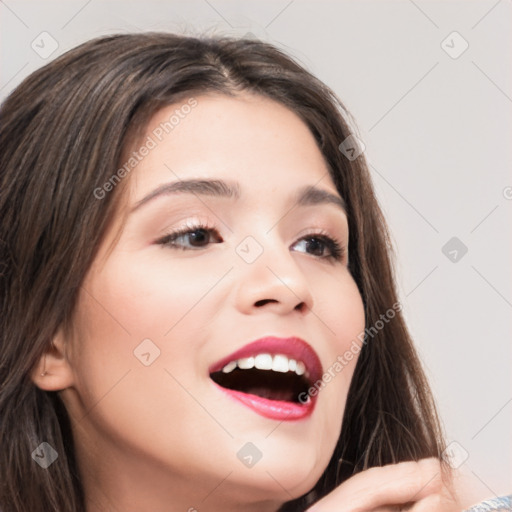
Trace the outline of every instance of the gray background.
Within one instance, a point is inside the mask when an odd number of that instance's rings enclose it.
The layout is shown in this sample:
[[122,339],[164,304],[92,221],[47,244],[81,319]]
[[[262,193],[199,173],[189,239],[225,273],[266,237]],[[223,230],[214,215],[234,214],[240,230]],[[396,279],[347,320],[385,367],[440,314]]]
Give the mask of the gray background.
[[[511,145],[512,125],[511,27],[512,7],[511,0],[469,1],[384,0],[368,1],[231,1],[209,0],[158,2],[59,1],[31,2],[0,0],[0,95],[2,100],[26,75],[72,47],[92,37],[114,32],[168,30],[191,34],[201,33],[243,35],[249,33],[282,47],[336,91],[356,119],[380,199],[396,243],[398,280],[406,316],[432,383],[449,440],[458,443],[452,446],[452,464],[462,467],[476,493],[489,496],[512,492],[512,455],[511,316],[512,300],[510,216],[512,207]],[[454,244],[442,249],[452,237],[458,237]],[[461,243],[469,250],[462,256]]]

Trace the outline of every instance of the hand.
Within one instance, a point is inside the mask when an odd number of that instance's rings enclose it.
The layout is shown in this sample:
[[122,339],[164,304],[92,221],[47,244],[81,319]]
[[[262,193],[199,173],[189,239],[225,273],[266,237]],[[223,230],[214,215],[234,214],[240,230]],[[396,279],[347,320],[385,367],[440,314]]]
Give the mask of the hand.
[[328,495],[310,508],[307,512],[396,512],[400,511],[415,512],[461,512],[449,483],[443,481],[440,460],[433,458],[421,460],[417,462],[406,462],[371,468],[355,475],[344,482]]

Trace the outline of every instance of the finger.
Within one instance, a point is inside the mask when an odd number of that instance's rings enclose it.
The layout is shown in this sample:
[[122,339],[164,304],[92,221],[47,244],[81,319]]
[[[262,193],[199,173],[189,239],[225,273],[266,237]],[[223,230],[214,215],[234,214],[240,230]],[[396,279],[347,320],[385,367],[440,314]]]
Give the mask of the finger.
[[410,512],[461,512],[463,508],[454,497],[449,488],[442,484],[440,490],[425,497],[419,501],[416,502],[410,510]]
[[448,503],[442,500],[440,494],[435,494],[429,496],[414,504],[414,505],[410,510],[410,512],[461,512],[453,507],[453,503]]
[[341,510],[348,512],[369,512],[379,508],[416,503],[428,496],[439,493],[442,487],[441,469],[439,460],[432,458],[414,462],[406,462],[368,469],[350,478],[307,511],[310,512],[326,512],[336,510]]

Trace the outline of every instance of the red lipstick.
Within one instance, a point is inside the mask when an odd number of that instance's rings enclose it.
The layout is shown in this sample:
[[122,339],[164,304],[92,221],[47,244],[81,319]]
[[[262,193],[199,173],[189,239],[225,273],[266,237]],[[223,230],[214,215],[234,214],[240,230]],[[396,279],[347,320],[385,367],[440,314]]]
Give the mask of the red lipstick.
[[[249,365],[253,364],[256,369],[273,370],[279,373],[286,373],[308,383],[308,387],[322,377],[322,366],[318,356],[312,347],[303,340],[297,337],[280,338],[267,336],[250,343],[220,360],[209,368],[210,375],[217,372],[231,373],[239,361],[241,365],[250,361]],[[281,421],[302,419],[311,415],[315,407],[316,397],[309,397],[306,390],[298,394],[298,401],[274,399],[243,391],[223,386],[215,382],[217,388],[255,412],[267,418]],[[262,361],[262,357],[271,366],[273,360],[277,366],[260,368],[257,361]],[[286,363],[291,366],[287,373]]]

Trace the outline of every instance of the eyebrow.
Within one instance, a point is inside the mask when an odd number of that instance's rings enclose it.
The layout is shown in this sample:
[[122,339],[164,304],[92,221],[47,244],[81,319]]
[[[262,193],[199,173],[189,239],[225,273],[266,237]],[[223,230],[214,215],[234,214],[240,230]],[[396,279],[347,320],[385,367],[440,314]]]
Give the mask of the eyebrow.
[[[222,180],[212,179],[188,179],[162,185],[137,202],[131,210],[132,213],[149,202],[159,197],[183,193],[224,198],[239,199],[241,195],[241,190],[240,185],[236,182],[227,182]],[[315,186],[306,186],[299,189],[295,195],[294,199],[297,206],[310,206],[324,204],[331,204],[336,206],[346,213],[347,210],[345,201],[340,196]]]
[[345,213],[347,212],[346,204],[343,198],[326,190],[313,186],[307,186],[300,189],[299,190],[296,196],[296,202],[298,206],[308,206],[324,204],[331,204],[337,206]]

